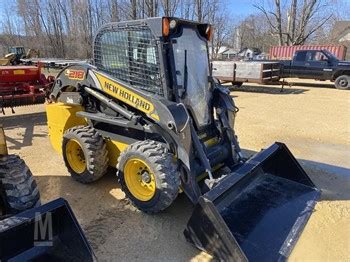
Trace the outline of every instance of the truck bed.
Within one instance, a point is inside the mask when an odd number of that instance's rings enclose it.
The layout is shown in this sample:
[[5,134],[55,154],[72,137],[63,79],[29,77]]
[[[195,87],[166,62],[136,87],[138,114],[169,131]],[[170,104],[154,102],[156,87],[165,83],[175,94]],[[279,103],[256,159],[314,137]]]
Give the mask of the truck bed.
[[265,83],[279,81],[280,77],[280,73],[281,67],[279,62],[275,62],[247,61],[213,61],[213,76],[223,82],[244,82]]

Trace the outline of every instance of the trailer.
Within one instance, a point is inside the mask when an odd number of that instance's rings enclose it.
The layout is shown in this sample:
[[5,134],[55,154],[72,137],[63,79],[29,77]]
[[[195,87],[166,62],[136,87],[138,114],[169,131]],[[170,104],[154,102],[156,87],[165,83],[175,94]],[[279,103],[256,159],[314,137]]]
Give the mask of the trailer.
[[78,64],[87,64],[91,61],[87,60],[70,59],[58,58],[35,58],[33,59],[23,59],[21,60],[24,64],[35,65],[41,64],[46,68],[61,69],[67,66]]
[[11,108],[19,106],[35,104],[46,102],[45,101],[46,92],[51,85],[54,81],[54,77],[51,76],[47,77],[40,71],[42,67],[40,63],[38,66],[0,66],[0,108],[4,113],[3,108]]
[[280,80],[281,70],[281,64],[278,62],[271,62],[249,61],[212,61],[213,77],[217,78],[220,82],[225,83],[230,82],[231,84],[240,86],[244,82],[257,83],[261,84],[265,84],[273,82],[277,82]]

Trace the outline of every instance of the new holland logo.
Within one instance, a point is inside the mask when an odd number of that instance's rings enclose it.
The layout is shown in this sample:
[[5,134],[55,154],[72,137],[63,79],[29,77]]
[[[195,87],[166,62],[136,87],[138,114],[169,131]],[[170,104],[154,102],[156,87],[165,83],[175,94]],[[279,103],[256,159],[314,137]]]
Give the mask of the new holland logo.
[[153,113],[154,109],[154,108],[153,104],[144,98],[137,94],[131,91],[117,83],[114,82],[104,76],[97,73],[95,73],[96,76],[101,86],[101,87],[105,92],[114,97],[125,103],[130,105],[149,115],[156,120],[159,120],[159,116]]
[[123,98],[128,101],[133,105],[138,108],[141,108],[148,112],[149,112],[151,108],[151,104],[149,102],[135,94],[131,93],[124,89],[124,90],[117,86],[107,82],[105,82],[103,88],[108,90],[112,92],[118,96],[119,97]]

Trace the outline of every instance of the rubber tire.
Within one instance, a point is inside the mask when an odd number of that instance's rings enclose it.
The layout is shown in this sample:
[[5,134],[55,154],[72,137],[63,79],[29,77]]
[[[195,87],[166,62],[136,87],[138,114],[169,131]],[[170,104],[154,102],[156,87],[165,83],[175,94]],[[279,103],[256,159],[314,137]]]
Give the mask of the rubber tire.
[[[102,136],[93,128],[89,126],[76,126],[65,131],[63,138],[62,149],[64,161],[67,168],[73,179],[81,183],[87,184],[95,181],[99,179],[107,172],[108,164],[108,152],[104,141]],[[78,141],[82,148],[86,162],[86,168],[84,172],[80,174],[76,173],[70,166],[67,160],[66,153],[66,146],[69,140],[74,139]]]
[[0,158],[0,188],[2,201],[5,207],[5,215],[12,215],[31,208],[35,207],[40,206],[40,194],[35,180],[30,170],[23,160],[19,156],[15,155],[8,155]]
[[242,86],[243,84],[243,82],[232,82],[232,87],[238,88]]
[[230,91],[234,91],[236,88],[240,88],[243,84],[243,82],[231,82],[232,86],[228,86],[228,88]]
[[16,226],[24,223],[29,220],[30,220],[29,218],[17,216],[12,216],[8,217],[3,218],[5,219],[0,220],[0,233],[1,233],[10,228],[16,227]]
[[[140,210],[146,213],[157,213],[162,211],[171,205],[178,195],[180,183],[180,175],[176,163],[174,163],[174,158],[173,154],[169,153],[168,149],[158,142],[150,140],[136,142],[130,145],[123,151],[118,159],[117,170],[117,177],[122,189],[134,205]],[[140,201],[131,194],[125,182],[123,170],[127,160],[134,157],[136,157],[146,162],[152,170],[156,181],[156,192],[150,201]]]
[[[346,75],[340,75],[342,76],[338,76],[335,81],[335,86],[337,89],[344,90],[349,90],[350,88],[350,76]],[[347,86],[345,87],[341,86],[340,83],[341,80],[346,80],[347,82]]]

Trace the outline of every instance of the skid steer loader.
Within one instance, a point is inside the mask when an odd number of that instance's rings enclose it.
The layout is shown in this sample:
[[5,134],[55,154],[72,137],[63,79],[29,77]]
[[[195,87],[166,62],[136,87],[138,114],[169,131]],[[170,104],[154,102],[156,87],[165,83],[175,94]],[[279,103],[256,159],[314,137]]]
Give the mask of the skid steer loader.
[[61,154],[72,177],[81,183],[90,183],[102,177],[106,172],[108,166],[116,167],[118,180],[124,192],[137,208],[148,213],[157,213],[171,205],[181,190],[197,205],[184,233],[189,242],[225,261],[267,261],[282,260],[287,257],[310,215],[319,195],[318,190],[284,144],[276,143],[247,160],[242,153],[234,131],[234,120],[238,110],[227,90],[211,77],[211,70],[208,58],[208,42],[213,32],[211,25],[168,17],[105,24],[98,32],[94,41],[94,65],[76,65],[68,66],[60,72],[48,97],[50,103],[46,107],[50,139],[54,148]]
[[67,201],[63,199],[57,199],[41,206],[40,194],[35,180],[30,170],[23,160],[19,156],[12,154],[8,154],[5,135],[2,125],[0,125],[0,261],[94,261],[94,256],[92,250],[71,209]]

